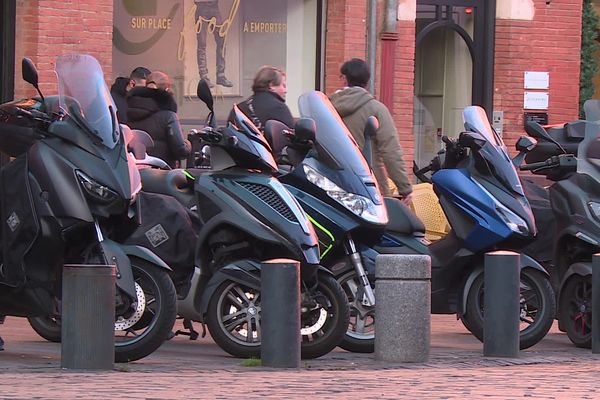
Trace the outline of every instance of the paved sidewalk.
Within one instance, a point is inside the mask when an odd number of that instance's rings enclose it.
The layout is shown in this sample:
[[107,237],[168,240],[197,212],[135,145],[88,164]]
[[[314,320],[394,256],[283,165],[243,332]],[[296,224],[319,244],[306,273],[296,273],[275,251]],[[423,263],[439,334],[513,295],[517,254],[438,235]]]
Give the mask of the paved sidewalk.
[[29,327],[24,319],[10,318],[0,328],[0,333],[6,340],[6,350],[0,353],[0,398],[96,399],[121,398],[144,399],[218,399],[299,398],[332,399],[379,398],[460,399],[485,398],[508,399],[523,397],[541,399],[589,399],[600,398],[595,392],[596,380],[600,372],[600,356],[572,346],[564,334],[554,328],[544,340],[532,348],[521,352],[517,359],[487,358],[482,357],[482,344],[472,337],[453,316],[433,316],[430,360],[423,364],[392,364],[375,361],[372,354],[352,354],[339,349],[319,359],[303,361],[300,370],[283,370],[260,367],[244,367],[241,360],[230,357],[216,346],[209,337],[196,341],[179,336],[164,344],[157,352],[138,362],[116,365],[115,371],[68,371],[60,369],[60,345],[43,341]]

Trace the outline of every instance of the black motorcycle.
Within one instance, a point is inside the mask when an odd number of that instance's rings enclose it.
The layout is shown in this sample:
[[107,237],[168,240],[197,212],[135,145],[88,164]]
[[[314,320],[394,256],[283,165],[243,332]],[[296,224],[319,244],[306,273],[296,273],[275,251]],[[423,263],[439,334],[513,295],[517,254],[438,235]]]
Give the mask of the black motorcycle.
[[104,75],[96,59],[87,55],[66,55],[58,58],[56,64],[59,95],[44,97],[38,88],[38,75],[32,61],[23,59],[23,78],[37,89],[40,97],[14,101],[0,105],[0,150],[14,158],[1,169],[0,191],[2,224],[2,264],[0,268],[0,315],[28,317],[34,329],[48,339],[60,341],[60,328],[62,265],[67,264],[115,264],[117,270],[115,308],[115,362],[125,362],[140,359],[155,351],[169,335],[176,317],[176,297],[174,287],[167,272],[170,268],[149,250],[136,246],[126,246],[119,243],[138,226],[136,197],[141,189],[141,182],[133,159],[126,150],[126,134],[116,119],[116,110],[104,80]]
[[[208,126],[195,134],[203,143],[210,146],[211,169],[161,170],[160,165],[142,154],[138,154],[140,167],[153,164],[155,168],[140,168],[145,192],[172,196],[184,207],[195,212],[200,219],[195,248],[195,260],[181,270],[174,270],[179,298],[178,311],[193,338],[197,334],[192,327],[191,321],[206,323],[214,341],[227,352],[237,357],[256,357],[260,355],[261,332],[260,315],[261,306],[260,281],[261,261],[278,258],[301,260],[301,352],[303,358],[314,358],[326,354],[338,345],[348,325],[348,308],[343,290],[329,271],[319,265],[319,247],[313,227],[296,200],[275,177],[278,168],[265,137],[240,110],[235,107],[235,124],[217,128],[213,112],[213,99],[206,81],[201,81],[198,87],[198,96],[209,108]],[[304,121],[309,132],[311,121]],[[164,225],[171,222],[156,220]],[[145,235],[138,234],[142,241]]]
[[553,281],[558,290],[558,312],[559,326],[565,330],[570,340],[578,347],[591,348],[592,291],[591,280],[593,254],[600,252],[600,114],[597,109],[598,101],[589,101],[584,105],[587,119],[568,123],[561,127],[552,128],[547,131],[537,123],[530,122],[527,126],[526,132],[537,139],[539,144],[525,158],[527,164],[520,166],[521,170],[528,170],[537,175],[543,175],[552,183],[548,190],[555,224],[554,237]]

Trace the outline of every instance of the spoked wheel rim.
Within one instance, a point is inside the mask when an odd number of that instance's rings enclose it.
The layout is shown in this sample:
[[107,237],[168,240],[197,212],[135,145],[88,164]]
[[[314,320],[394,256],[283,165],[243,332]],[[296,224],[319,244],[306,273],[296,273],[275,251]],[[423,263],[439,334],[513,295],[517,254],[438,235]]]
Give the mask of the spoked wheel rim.
[[364,306],[357,296],[359,289],[359,283],[358,279],[354,273],[349,273],[340,279],[340,283],[348,299],[350,318],[348,329],[346,335],[353,338],[362,340],[369,339],[373,339],[375,335],[375,307],[368,307]]
[[586,340],[591,336],[592,320],[592,310],[591,306],[592,290],[591,279],[581,278],[577,280],[571,293],[566,293],[566,310],[570,327],[570,333],[577,336],[582,341]]
[[[160,299],[159,286],[152,276],[141,268],[132,265],[136,290],[136,301],[132,304],[117,308],[117,313],[115,321],[115,346],[117,347],[130,345],[143,339],[151,331],[157,322],[161,303]],[[125,313],[119,310],[127,310]]]
[[230,283],[222,293],[217,304],[218,313],[217,320],[222,330],[231,340],[244,346],[255,345],[260,345],[261,335],[261,330],[260,317],[261,311],[260,300],[260,292],[252,288],[241,286],[236,283]]

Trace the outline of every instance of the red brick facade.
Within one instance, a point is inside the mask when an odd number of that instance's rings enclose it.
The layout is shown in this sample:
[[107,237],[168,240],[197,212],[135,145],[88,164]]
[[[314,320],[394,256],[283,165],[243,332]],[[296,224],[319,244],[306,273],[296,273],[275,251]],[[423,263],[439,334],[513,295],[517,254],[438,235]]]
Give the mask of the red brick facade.
[[78,0],[17,0],[16,5],[17,22],[16,27],[16,61],[15,98],[25,97],[36,92],[21,79],[21,58],[27,57],[32,59],[39,71],[40,85],[42,92],[51,93],[56,90],[56,78],[54,74],[54,63],[57,56],[62,54],[83,53],[91,54],[99,60],[105,74],[107,81],[111,81],[112,67],[112,32],[113,0],[82,1]]
[[[381,96],[381,86],[382,78],[385,85],[391,85],[393,105],[388,105],[394,117],[404,152],[404,159],[408,166],[412,165],[414,146],[412,129],[413,121],[413,113],[415,30],[414,22],[398,21],[397,30],[397,40],[393,41],[394,70],[392,76],[384,77],[381,70],[381,51],[382,43],[381,32],[383,24],[382,16],[383,10],[380,6],[378,11],[377,68],[374,74],[376,81],[375,93],[377,97]],[[325,80],[325,92],[329,94],[338,89],[340,85],[339,74],[339,68],[345,60],[355,57],[367,59],[367,2],[363,0],[329,0],[327,10]]]
[[[549,110],[550,124],[577,119],[578,105],[581,0],[535,0],[535,16],[533,21],[509,20],[497,20],[496,37],[494,109],[504,111],[504,133],[509,146],[523,131],[523,83],[525,71],[546,71],[550,73]],[[42,90],[49,93],[54,90],[55,80],[53,66],[56,55],[80,52],[92,54],[100,61],[108,82],[112,82],[112,36],[113,0],[82,1],[78,0],[17,0],[17,25],[15,98],[32,94],[30,87],[21,81],[20,61],[23,56],[31,57],[39,69]],[[415,37],[415,21],[398,21],[395,44],[392,76],[383,76],[381,69],[381,32],[384,1],[379,1],[377,50],[376,95],[381,97],[381,85],[391,85],[393,103],[391,107],[409,166],[413,158],[413,96]],[[339,69],[342,62],[352,57],[367,58],[367,0],[328,0],[326,20],[325,83],[324,92],[331,93],[340,86]]]
[[523,122],[524,71],[549,72],[550,77],[549,102],[549,123],[561,123],[577,119],[578,115],[581,20],[582,4],[581,0],[535,0],[535,15],[533,21],[496,20],[494,86],[494,109],[504,111],[504,137],[510,149],[515,147],[511,144],[523,133]]

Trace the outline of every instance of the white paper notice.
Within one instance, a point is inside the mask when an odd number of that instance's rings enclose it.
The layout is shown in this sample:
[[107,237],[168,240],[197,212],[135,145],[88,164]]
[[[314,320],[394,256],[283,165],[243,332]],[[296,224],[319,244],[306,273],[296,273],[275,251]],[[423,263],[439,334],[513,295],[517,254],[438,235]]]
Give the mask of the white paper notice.
[[544,110],[548,110],[548,103],[549,99],[548,92],[524,92],[524,109]]

